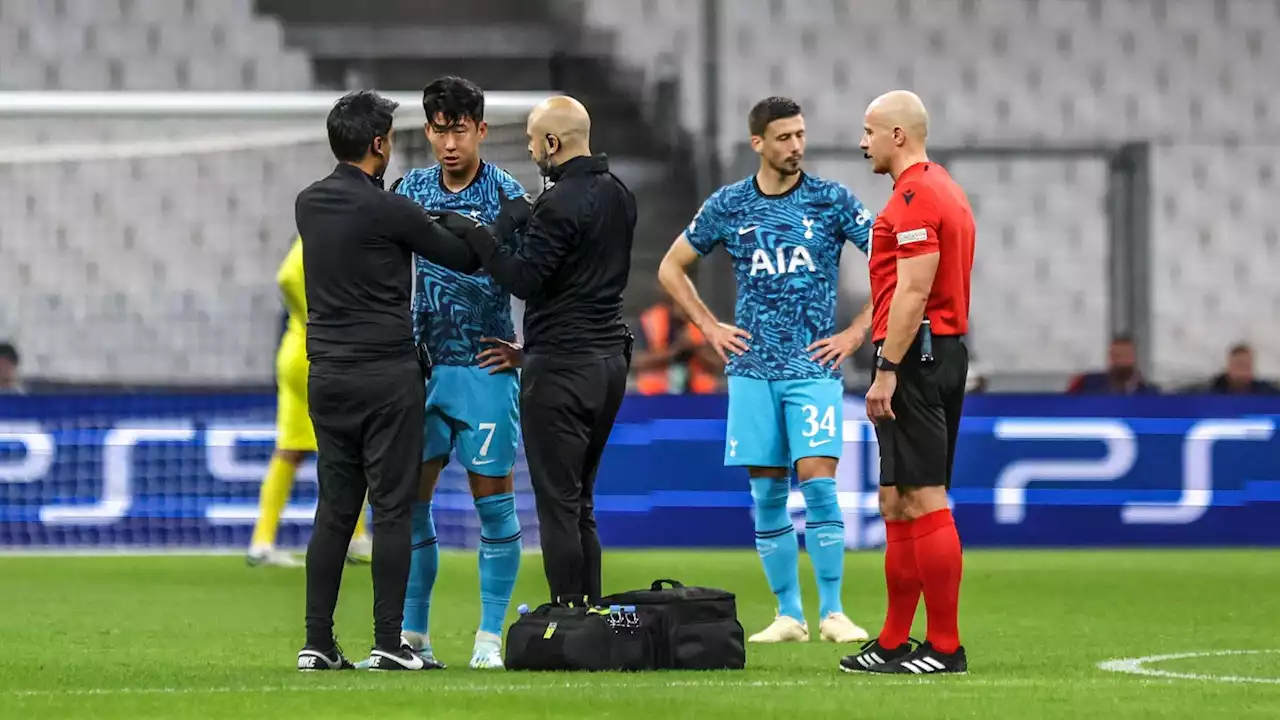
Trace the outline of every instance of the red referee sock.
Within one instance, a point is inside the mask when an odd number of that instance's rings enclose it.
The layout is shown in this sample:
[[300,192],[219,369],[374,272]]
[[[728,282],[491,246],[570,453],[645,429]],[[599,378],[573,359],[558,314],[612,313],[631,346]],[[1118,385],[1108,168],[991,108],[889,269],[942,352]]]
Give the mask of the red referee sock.
[[897,648],[908,640],[921,593],[922,586],[915,555],[911,521],[885,521],[887,541],[885,553],[885,573],[888,596],[888,609],[884,625],[878,639],[881,646],[888,649]]
[[918,518],[912,522],[915,556],[923,587],[928,623],[926,639],[940,652],[953,654],[960,645],[958,626],[958,605],[962,571],[962,549],[951,511],[944,508]]

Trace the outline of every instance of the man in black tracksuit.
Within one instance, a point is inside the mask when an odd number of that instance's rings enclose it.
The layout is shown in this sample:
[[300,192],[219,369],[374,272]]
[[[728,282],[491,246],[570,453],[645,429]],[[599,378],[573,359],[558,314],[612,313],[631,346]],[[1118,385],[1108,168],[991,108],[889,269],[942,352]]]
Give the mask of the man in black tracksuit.
[[367,492],[373,512],[373,558],[375,640],[369,667],[380,670],[420,670],[434,667],[399,641],[411,550],[410,506],[416,497],[423,442],[425,369],[415,349],[410,316],[413,253],[461,273],[479,269],[478,258],[461,236],[475,224],[455,215],[437,222],[411,200],[382,190],[382,180],[391,152],[392,116],[397,104],[368,91],[346,95],[334,107],[327,122],[331,148],[339,163],[331,174],[298,194],[295,217],[302,242],[307,311],[308,396],[318,447],[319,502],[307,556],[306,645],[298,656],[298,670],[335,670],[353,667],[337,646],[333,633],[333,618],[348,544]]
[[633,339],[622,318],[622,296],[627,283],[636,217],[635,197],[609,170],[607,158],[589,153],[590,119],[584,107],[570,97],[552,97],[533,110],[528,121],[530,151],[545,176],[554,183],[532,207],[507,204],[496,230],[497,238],[510,238],[504,223],[528,221],[516,245],[496,241],[492,229],[479,229],[466,235],[492,277],[515,296],[527,301],[524,319],[525,354],[521,383],[521,424],[538,514],[544,567],[553,600],[562,604],[593,603],[601,596],[601,553],[594,515],[593,492],[597,469],[624,395]]

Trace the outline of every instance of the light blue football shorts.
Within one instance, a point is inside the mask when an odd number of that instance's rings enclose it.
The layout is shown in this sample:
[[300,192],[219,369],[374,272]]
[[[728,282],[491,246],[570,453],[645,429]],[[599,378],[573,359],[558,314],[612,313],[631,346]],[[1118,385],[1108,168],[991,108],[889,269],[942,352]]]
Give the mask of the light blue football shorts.
[[764,380],[730,375],[728,379],[729,400],[725,457],[726,466],[791,467],[799,460],[808,457],[825,457],[840,458],[843,444],[843,385],[839,379]]
[[458,461],[469,471],[482,476],[504,477],[510,473],[514,465],[519,437],[519,374],[511,370],[490,376],[489,369],[470,366],[436,366],[426,388],[426,410],[423,461],[447,457],[455,451]]

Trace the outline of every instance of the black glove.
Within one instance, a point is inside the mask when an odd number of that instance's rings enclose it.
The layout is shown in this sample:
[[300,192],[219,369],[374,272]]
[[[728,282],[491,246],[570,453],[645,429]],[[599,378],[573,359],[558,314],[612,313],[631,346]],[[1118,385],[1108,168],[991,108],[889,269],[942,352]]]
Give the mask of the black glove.
[[488,262],[494,255],[500,244],[495,235],[495,226],[476,224],[463,237],[467,242],[482,264]]
[[500,202],[500,211],[494,226],[494,233],[497,238],[504,242],[511,240],[519,233],[523,231],[532,214],[532,200],[528,194],[504,199]]
[[447,232],[460,238],[465,238],[468,232],[480,224],[470,217],[451,211],[432,211],[427,213],[442,226]]

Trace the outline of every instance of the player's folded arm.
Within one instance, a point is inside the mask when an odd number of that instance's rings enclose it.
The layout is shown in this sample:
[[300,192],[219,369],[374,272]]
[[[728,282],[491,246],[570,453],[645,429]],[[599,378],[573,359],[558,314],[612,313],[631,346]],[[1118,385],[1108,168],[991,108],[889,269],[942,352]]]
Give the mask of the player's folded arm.
[[[535,208],[526,225],[520,243],[503,243],[497,238],[493,229],[484,226],[467,234],[468,241],[483,265],[500,284],[519,299],[526,300],[538,293],[548,279],[561,265],[576,243],[577,236],[576,207],[562,208],[558,202],[544,201]],[[583,197],[572,202],[586,202]]]

